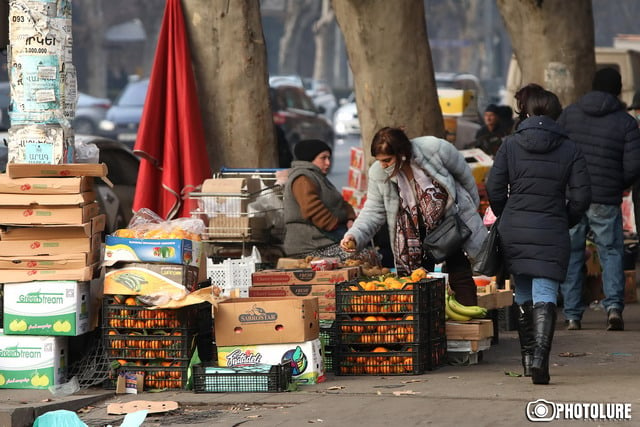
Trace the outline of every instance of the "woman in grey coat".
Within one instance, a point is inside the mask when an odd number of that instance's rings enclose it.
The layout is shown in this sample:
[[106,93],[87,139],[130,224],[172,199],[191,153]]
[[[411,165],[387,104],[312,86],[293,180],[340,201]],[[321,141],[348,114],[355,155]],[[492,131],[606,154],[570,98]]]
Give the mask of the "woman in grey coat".
[[481,246],[487,235],[487,231],[478,212],[479,198],[476,183],[469,167],[461,153],[448,141],[430,136],[420,137],[410,140],[401,129],[386,127],[379,130],[374,137],[371,147],[371,154],[376,160],[369,169],[367,200],[357,219],[341,241],[341,247],[346,251],[352,252],[365,246],[384,223],[388,223],[389,235],[396,267],[399,274],[407,274],[416,268],[423,267],[433,271],[434,262],[429,253],[423,250],[422,242],[427,234],[441,223],[444,218],[457,212],[472,233],[457,253],[445,259],[450,285],[458,300],[464,305],[477,305],[477,299],[470,261],[478,255]]

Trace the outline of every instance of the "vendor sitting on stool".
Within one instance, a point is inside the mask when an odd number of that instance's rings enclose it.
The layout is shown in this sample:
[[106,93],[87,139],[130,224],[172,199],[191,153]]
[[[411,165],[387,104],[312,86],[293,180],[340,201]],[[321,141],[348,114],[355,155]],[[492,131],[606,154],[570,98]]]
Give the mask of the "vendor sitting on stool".
[[339,243],[347,229],[351,227],[356,216],[352,207],[343,199],[341,194],[326,176],[331,164],[331,148],[322,140],[304,140],[297,143],[294,148],[295,156],[284,191],[284,210],[285,228],[284,251],[289,257],[302,258],[307,256],[320,257],[338,257],[343,260],[347,255],[339,248]]

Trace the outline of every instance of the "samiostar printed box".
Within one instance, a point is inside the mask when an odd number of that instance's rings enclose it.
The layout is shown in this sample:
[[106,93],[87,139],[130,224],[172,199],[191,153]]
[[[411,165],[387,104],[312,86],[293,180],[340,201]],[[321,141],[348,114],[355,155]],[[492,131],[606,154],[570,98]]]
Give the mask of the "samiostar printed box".
[[90,305],[89,282],[65,281],[35,281],[31,282],[4,284],[4,330],[6,335],[54,335],[77,336],[89,331],[89,309]]
[[67,337],[61,337],[5,335],[0,332],[0,388],[13,389],[46,389],[51,386],[64,383],[66,378],[67,354]]
[[231,299],[219,302],[214,314],[215,337],[217,346],[234,345],[274,344],[281,343],[302,342],[312,340],[319,337],[319,318],[318,299],[314,297],[302,298],[250,298],[243,298]]

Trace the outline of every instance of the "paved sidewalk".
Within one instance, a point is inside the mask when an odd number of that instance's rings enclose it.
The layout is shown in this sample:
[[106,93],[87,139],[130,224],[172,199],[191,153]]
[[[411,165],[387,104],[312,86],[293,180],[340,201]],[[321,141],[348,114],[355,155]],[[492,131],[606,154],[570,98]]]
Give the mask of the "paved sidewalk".
[[529,424],[524,412],[528,402],[543,399],[558,403],[629,403],[633,420],[616,422],[571,421],[555,420],[552,425],[617,425],[640,425],[640,304],[630,304],[625,310],[626,332],[606,332],[605,312],[589,310],[585,315],[582,331],[566,331],[560,314],[551,359],[551,385],[534,387],[529,378],[508,376],[504,372],[521,372],[516,331],[500,332],[500,342],[484,352],[483,359],[479,364],[467,366],[445,366],[435,371],[416,376],[328,376],[326,383],[301,387],[300,391],[288,393],[239,393],[197,394],[189,391],[145,393],[139,395],[116,396],[110,391],[91,389],[80,395],[57,398],[45,391],[19,390],[0,390],[0,426],[27,426],[40,413],[59,408],[74,410],[91,405],[91,409],[80,416],[89,426],[119,425],[123,417],[106,415],[106,404],[133,400],[178,401],[182,408],[176,414],[148,417],[143,426],[171,425],[176,426],[210,425],[233,426],[241,423],[254,426],[298,426],[311,423],[326,426],[380,426],[395,423],[402,426],[511,426]]

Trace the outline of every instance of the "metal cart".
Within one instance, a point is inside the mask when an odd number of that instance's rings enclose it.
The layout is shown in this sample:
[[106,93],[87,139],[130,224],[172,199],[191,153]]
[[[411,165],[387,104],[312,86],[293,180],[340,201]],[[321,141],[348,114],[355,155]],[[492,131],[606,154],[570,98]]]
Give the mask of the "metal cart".
[[[261,254],[272,255],[276,258],[283,255],[282,244],[284,237],[283,186],[278,183],[286,181],[286,169],[235,169],[223,168],[213,178],[250,178],[259,182],[259,190],[254,192],[242,191],[233,193],[205,192],[191,192],[189,197],[197,200],[198,209],[192,212],[192,217],[201,217],[207,225],[203,240],[208,257],[215,259],[235,258],[248,255],[254,246],[260,250]],[[280,173],[285,175],[280,179]]]

